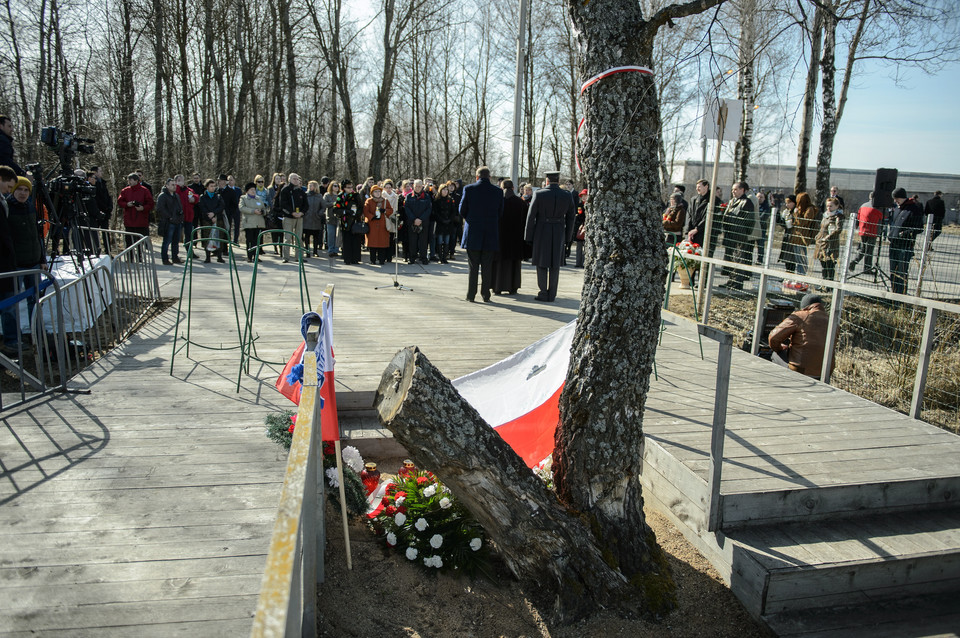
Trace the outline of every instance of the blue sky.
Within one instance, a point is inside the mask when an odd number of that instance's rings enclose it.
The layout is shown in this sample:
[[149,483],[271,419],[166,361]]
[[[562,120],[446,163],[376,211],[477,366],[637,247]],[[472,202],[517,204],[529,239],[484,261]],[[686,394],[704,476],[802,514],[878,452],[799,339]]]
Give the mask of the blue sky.
[[[960,174],[960,63],[954,63],[935,76],[930,76],[916,70],[909,70],[900,87],[889,77],[889,70],[881,68],[860,77],[856,87],[851,88],[834,147],[833,166],[839,168],[875,169],[879,167],[892,167],[904,172],[922,172]],[[815,138],[811,160],[814,164],[818,142]]]

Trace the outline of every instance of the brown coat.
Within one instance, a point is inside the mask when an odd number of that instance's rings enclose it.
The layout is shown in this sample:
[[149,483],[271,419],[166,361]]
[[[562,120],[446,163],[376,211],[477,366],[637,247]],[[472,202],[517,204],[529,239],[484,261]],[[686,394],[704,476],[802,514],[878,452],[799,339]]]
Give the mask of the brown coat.
[[[371,197],[364,202],[363,215],[369,225],[370,230],[366,237],[366,245],[371,248],[389,248],[390,244],[390,234],[386,228],[386,218],[393,214],[393,210],[389,203],[386,199],[382,199],[379,203]],[[375,219],[378,206],[382,206],[384,212],[379,219]]]
[[829,319],[822,304],[815,303],[802,310],[795,311],[769,333],[768,341],[773,351],[779,353],[787,350],[787,358],[790,369],[818,379],[821,373]]
[[[663,215],[663,230],[670,233],[680,234],[683,230],[686,219],[686,208],[682,206],[672,207],[666,209]],[[683,238],[679,238],[678,241],[682,241]]]
[[808,246],[814,243],[814,239],[819,227],[817,223],[818,211],[812,204],[808,193],[800,193],[797,197],[797,204],[794,210],[794,227],[791,236],[791,243],[800,246]]

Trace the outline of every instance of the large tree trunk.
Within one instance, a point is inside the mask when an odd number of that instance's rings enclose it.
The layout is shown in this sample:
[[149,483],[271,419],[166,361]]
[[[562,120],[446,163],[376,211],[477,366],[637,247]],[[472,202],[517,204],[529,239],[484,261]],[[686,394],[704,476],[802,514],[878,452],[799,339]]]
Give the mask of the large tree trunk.
[[817,88],[819,81],[819,63],[823,25],[823,11],[818,7],[814,14],[813,23],[810,30],[811,48],[803,105],[803,113],[798,148],[794,193],[798,194],[807,191],[807,166],[809,162],[809,157]]
[[[576,512],[565,509],[546,486],[416,347],[400,350],[383,374],[375,404],[380,419],[420,467],[431,468],[470,510],[494,542],[509,568],[543,609],[551,609],[555,622],[570,622],[602,608],[637,614],[646,610],[641,594],[653,595],[645,580],[630,582],[609,563],[592,536],[586,521]],[[672,597],[672,585],[666,577],[662,595],[668,599]],[[668,569],[663,561],[657,567],[665,573]]]

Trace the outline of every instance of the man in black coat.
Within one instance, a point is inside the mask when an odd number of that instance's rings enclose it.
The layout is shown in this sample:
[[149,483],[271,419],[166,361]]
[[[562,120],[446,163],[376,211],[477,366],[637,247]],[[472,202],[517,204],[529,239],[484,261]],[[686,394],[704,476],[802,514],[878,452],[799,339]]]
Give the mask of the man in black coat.
[[281,250],[283,264],[289,262],[290,244],[297,245],[298,260],[301,254],[304,261],[308,259],[306,252],[302,250],[302,245],[298,243],[302,236],[303,218],[307,211],[309,206],[306,194],[301,185],[301,177],[295,173],[289,173],[288,182],[281,190],[278,196],[282,213],[282,229],[294,234],[294,236],[285,233]]
[[[725,260],[740,264],[750,264],[752,260],[752,244],[749,240],[750,235],[757,221],[756,213],[752,202],[747,196],[748,186],[746,182],[736,182],[732,188],[732,195],[724,215],[724,230]],[[734,269],[728,280],[723,286],[735,290],[742,290],[744,281],[749,278],[749,273]]]
[[13,137],[13,122],[7,115],[0,115],[0,166],[9,166],[19,176],[26,176],[26,173],[14,160]]
[[490,301],[490,289],[493,283],[492,269],[495,255],[500,249],[499,226],[504,207],[504,200],[502,191],[490,182],[490,169],[483,165],[476,172],[477,182],[464,187],[459,211],[464,223],[462,246],[467,252],[469,267],[467,301],[474,302],[477,290],[478,274],[480,278],[480,292],[485,303]]
[[904,188],[897,188],[892,194],[897,206],[892,215],[888,232],[889,238],[888,254],[890,265],[891,292],[902,294],[906,294],[910,262],[913,256],[915,239],[922,229],[923,221],[923,210],[915,199],[909,198]]
[[925,216],[932,216],[933,230],[931,236],[931,242],[941,235],[943,222],[945,216],[945,205],[942,199],[942,191],[937,190],[932,198],[925,203],[924,212]]
[[[109,229],[114,206],[114,200],[109,193],[107,185],[102,176],[102,169],[98,166],[92,166],[89,172],[94,174],[95,200],[100,213],[98,217],[96,226],[105,229]],[[102,233],[103,246],[105,249],[110,246],[108,234]]]
[[576,206],[572,194],[560,188],[559,181],[560,173],[556,172],[547,172],[547,187],[537,190],[532,197],[526,223],[525,241],[533,244],[533,253],[532,262],[537,268],[539,293],[534,300],[553,302],[557,294],[560,266],[563,258],[565,245],[572,241],[576,211]]

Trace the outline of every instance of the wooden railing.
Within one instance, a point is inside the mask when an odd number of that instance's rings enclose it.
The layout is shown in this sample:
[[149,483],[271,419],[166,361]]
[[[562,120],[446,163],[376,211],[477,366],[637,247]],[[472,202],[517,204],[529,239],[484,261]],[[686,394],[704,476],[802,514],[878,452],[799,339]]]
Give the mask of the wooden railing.
[[[322,581],[322,570],[316,568],[323,555],[323,467],[318,461],[320,454],[320,401],[317,383],[316,343],[321,337],[319,326],[315,326],[308,332],[304,360],[304,378],[298,413],[260,593],[251,634],[253,638],[308,636],[317,636],[317,584]],[[327,287],[318,315],[323,316],[323,304],[332,303],[333,285]]]

